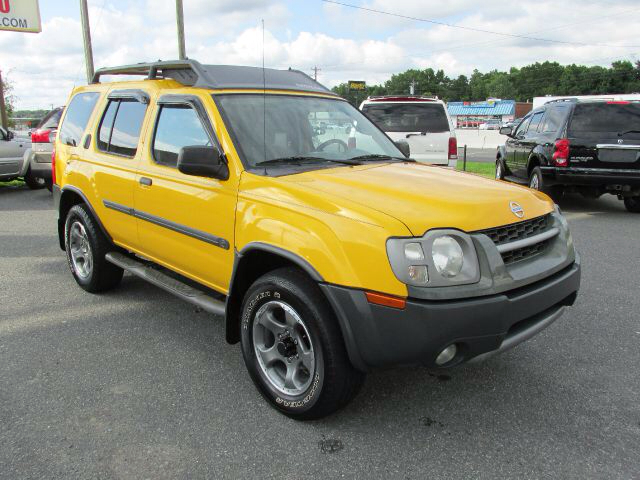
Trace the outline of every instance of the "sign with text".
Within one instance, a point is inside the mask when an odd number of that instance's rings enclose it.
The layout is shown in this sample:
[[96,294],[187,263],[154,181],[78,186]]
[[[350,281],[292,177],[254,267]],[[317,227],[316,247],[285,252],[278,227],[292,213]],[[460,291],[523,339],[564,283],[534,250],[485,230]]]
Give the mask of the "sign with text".
[[349,90],[352,91],[364,91],[366,88],[366,82],[364,81],[350,81],[348,82]]
[[41,32],[41,21],[38,0],[0,0],[0,30],[37,33]]

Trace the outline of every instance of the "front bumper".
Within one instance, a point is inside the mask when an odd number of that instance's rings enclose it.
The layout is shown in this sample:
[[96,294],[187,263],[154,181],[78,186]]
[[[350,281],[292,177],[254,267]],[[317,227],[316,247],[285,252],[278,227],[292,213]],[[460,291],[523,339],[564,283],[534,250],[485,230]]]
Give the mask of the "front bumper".
[[444,366],[449,367],[475,358],[480,359],[502,352],[533,336],[557,319],[565,307],[574,303],[580,283],[580,261],[577,255],[575,262],[557,273],[524,287],[494,295],[467,299],[435,301],[408,299],[405,308],[401,310],[368,303],[364,291],[325,284],[320,285],[338,317],[350,358],[355,367],[365,371],[375,367],[411,364],[419,364],[435,367],[435,359],[442,350],[454,342],[458,345],[458,353],[455,358]]
[[629,186],[633,188],[640,188],[640,170],[623,169],[585,168],[570,167],[566,168],[550,167],[541,167],[544,178],[545,184],[550,185],[594,186]]

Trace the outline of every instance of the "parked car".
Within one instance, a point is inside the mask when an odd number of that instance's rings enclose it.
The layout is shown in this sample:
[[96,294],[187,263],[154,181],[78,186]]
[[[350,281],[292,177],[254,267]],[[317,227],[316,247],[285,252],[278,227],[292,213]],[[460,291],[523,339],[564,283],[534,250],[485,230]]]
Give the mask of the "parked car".
[[439,165],[455,166],[457,159],[457,141],[454,129],[445,104],[436,98],[429,97],[397,96],[368,97],[359,108],[382,130],[394,141],[405,140],[409,143],[412,158],[420,162]]
[[53,142],[57,132],[58,126],[64,107],[57,107],[50,111],[40,122],[36,128],[31,134],[31,142],[32,146],[29,161],[31,166],[31,170],[34,175],[43,179],[47,188],[51,189],[51,162],[53,147]]
[[587,196],[596,198],[606,193],[614,194],[623,201],[628,211],[640,213],[640,102],[624,101],[602,101],[569,99],[550,102],[528,114],[515,130],[510,127],[504,127],[499,131],[510,138],[498,150],[496,164],[496,178],[503,179],[527,185],[531,188],[545,192],[557,199],[566,191],[575,191]]
[[[573,304],[579,287],[580,265],[565,219],[546,195],[501,182],[409,161],[406,142],[395,144],[357,109],[300,71],[231,66],[202,65],[192,60],[143,64],[98,70],[92,84],[73,89],[56,139],[53,172],[60,247],[65,250],[71,272],[79,287],[96,294],[118,286],[125,270],[201,308],[224,317],[227,342],[241,344],[245,364],[259,391],[276,409],[296,419],[320,418],[342,407],[355,396],[368,370],[389,365],[416,364],[445,368],[498,354],[535,335],[561,315],[565,307]],[[310,120],[324,116],[350,123],[350,132],[332,128],[331,139],[316,134]],[[143,74],[145,81],[99,83],[106,74]]]
[[15,133],[0,126],[0,181],[7,182],[22,177],[29,188],[34,189],[43,188],[45,185],[44,179],[36,176],[30,165],[30,159],[31,145],[28,139],[15,137]]
[[479,130],[498,130],[501,126],[501,120],[497,119],[490,119],[482,123],[478,126]]

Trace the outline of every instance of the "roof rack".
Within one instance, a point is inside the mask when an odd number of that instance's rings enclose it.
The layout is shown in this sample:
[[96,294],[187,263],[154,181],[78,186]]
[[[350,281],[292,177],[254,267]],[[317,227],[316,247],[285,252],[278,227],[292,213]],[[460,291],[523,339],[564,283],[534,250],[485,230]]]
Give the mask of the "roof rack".
[[339,96],[303,72],[291,69],[281,70],[257,67],[222,65],[203,65],[194,59],[181,60],[161,61],[104,68],[97,70],[93,76],[92,83],[100,83],[101,76],[110,75],[134,75],[145,76],[148,80],[165,79],[170,78],[186,86],[213,89],[257,89],[288,90],[314,92]]
[[545,104],[561,102],[566,102],[577,103],[579,99],[574,97],[569,97],[571,98],[563,98],[550,100],[546,102],[545,103]]
[[413,95],[407,94],[409,95],[392,95],[370,96],[366,99],[374,101],[378,100],[395,99],[406,99],[435,101],[439,100],[438,96]]

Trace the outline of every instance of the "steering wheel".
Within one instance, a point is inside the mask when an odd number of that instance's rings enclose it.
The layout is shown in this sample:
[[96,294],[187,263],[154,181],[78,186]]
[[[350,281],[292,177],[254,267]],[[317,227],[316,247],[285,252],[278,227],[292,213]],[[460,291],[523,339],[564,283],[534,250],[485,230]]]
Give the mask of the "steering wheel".
[[321,143],[321,144],[316,147],[317,152],[318,151],[322,151],[328,146],[332,144],[337,144],[343,147],[345,153],[348,149],[348,144],[343,141],[339,139],[334,138]]

